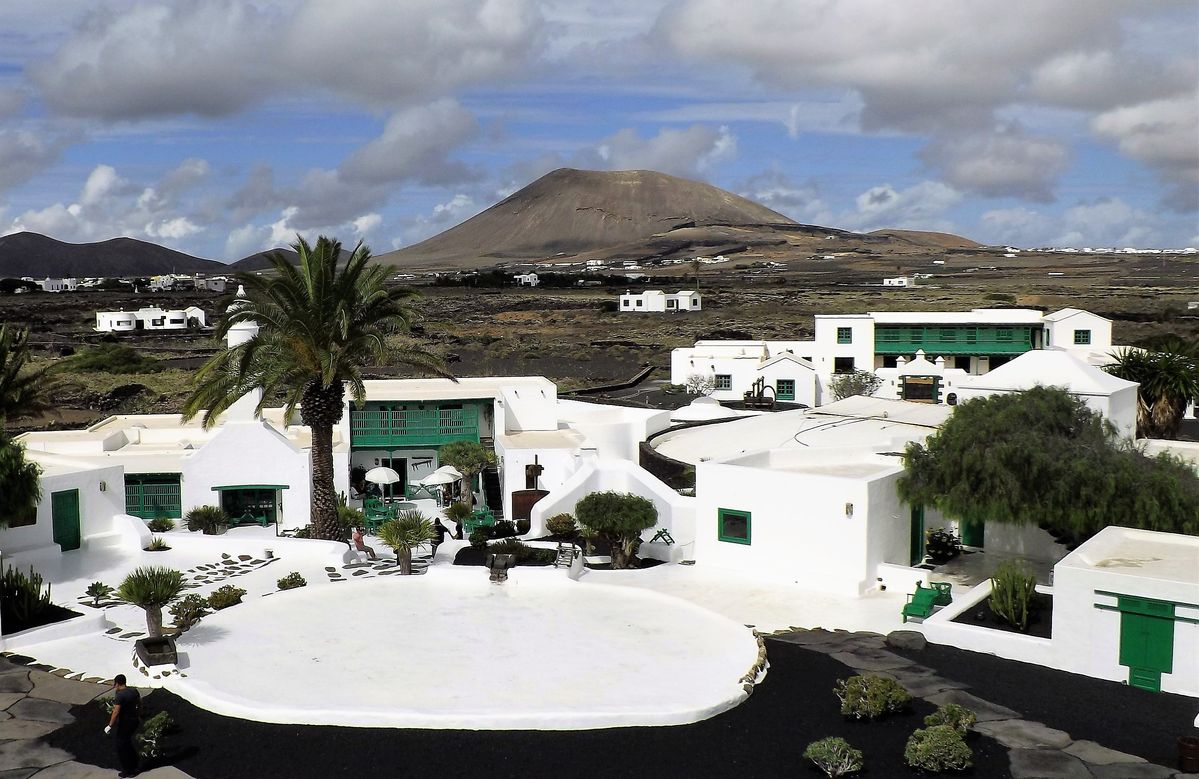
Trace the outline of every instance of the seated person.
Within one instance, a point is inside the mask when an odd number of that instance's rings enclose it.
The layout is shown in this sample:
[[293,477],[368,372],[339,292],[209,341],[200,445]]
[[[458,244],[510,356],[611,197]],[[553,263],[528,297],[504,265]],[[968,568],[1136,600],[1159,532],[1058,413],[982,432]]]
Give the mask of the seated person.
[[352,536],[352,541],[356,551],[366,552],[369,559],[373,561],[379,559],[372,547],[365,545],[361,527],[355,527]]

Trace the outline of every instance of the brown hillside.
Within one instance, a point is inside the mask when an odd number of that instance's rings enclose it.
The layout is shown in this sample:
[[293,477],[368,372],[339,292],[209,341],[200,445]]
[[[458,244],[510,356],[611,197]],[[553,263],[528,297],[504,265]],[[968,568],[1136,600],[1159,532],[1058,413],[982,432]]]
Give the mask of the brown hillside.
[[904,242],[909,242],[917,246],[947,249],[972,249],[981,248],[983,245],[957,235],[947,233],[897,229],[874,230],[869,235],[889,238]]

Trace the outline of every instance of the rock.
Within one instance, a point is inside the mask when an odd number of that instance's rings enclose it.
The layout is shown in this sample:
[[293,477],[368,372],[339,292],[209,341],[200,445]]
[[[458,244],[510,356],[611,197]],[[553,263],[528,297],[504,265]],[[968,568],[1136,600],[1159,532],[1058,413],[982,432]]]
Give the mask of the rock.
[[887,635],[885,641],[886,645],[896,649],[911,650],[919,651],[924,649],[927,644],[927,640],[923,634],[917,631],[909,630],[896,630]]
[[1041,723],[1022,719],[1008,719],[976,723],[973,729],[997,740],[1004,746],[1014,750],[1063,749],[1074,741],[1063,731],[1047,727]]
[[7,673],[0,676],[0,693],[27,693],[32,689],[33,685],[29,678],[29,673],[27,670],[21,673]]
[[1140,763],[1127,763],[1091,766],[1091,772],[1095,779],[1167,779],[1175,775],[1175,769],[1168,768],[1146,762]]
[[1083,763],[1077,758],[1057,750],[1023,749],[1013,749],[1009,754],[1011,777],[1015,779],[1091,779],[1091,774]]
[[0,709],[6,709],[13,704],[25,697],[24,693],[15,692],[10,693],[0,693]]
[[1136,763],[1147,762],[1142,758],[1107,748],[1095,742],[1086,740],[1079,740],[1062,750],[1092,765],[1103,765],[1123,763]]
[[76,705],[87,703],[106,691],[102,686],[64,679],[46,674],[34,672],[30,674],[33,682],[33,688],[28,697],[50,700]]
[[946,690],[948,691],[927,697],[929,702],[939,706],[952,703],[960,705],[974,712],[978,722],[986,722],[1002,720],[1018,720],[1021,715],[1017,712],[982,699],[960,690]]
[[36,739],[49,734],[63,726],[59,723],[42,722],[23,720],[14,718],[0,721],[0,740],[31,739]]
[[0,770],[0,779],[27,779],[41,769],[33,768],[19,768],[21,769]]
[[53,723],[68,724],[74,721],[74,717],[69,712],[69,706],[65,703],[34,698],[26,698],[14,704],[8,709],[8,713],[19,719]]

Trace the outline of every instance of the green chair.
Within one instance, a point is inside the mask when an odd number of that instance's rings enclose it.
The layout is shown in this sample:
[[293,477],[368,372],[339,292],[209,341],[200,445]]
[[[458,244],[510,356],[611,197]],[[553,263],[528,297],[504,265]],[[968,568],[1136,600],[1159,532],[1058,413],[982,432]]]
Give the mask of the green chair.
[[489,507],[473,511],[472,515],[463,522],[463,529],[464,535],[468,535],[476,529],[480,527],[491,527],[495,525],[496,519]]
[[395,513],[378,498],[369,498],[364,501],[363,508],[364,519],[368,532],[372,533],[376,533],[383,523],[394,518]]
[[934,600],[935,606],[947,606],[951,604],[953,599],[951,589],[951,583],[947,582],[934,582],[930,585],[936,593]]
[[924,619],[931,615],[935,607],[938,590],[934,588],[923,588],[918,581],[915,593],[907,595],[907,601],[902,610],[903,622],[906,623],[909,617]]

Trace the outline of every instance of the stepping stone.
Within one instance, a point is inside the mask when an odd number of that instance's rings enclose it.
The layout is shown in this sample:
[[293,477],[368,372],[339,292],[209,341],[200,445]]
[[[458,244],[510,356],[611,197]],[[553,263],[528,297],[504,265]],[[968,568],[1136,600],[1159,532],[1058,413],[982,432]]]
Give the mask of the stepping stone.
[[1087,740],[1079,740],[1062,750],[1092,765],[1101,765],[1148,762],[1142,758],[1105,747],[1095,742]]
[[97,685],[63,679],[46,674],[32,673],[31,678],[34,684],[33,690],[29,693],[29,697],[77,705],[87,703],[106,691]]
[[34,687],[28,676],[28,671],[20,674],[11,673],[0,676],[0,693],[27,693]]
[[1072,756],[1057,750],[1023,749],[1014,749],[1009,754],[1011,779],[1092,779],[1092,775],[1083,762]]
[[48,673],[54,670],[54,666],[46,664],[40,663],[33,663],[29,665],[30,669],[42,671]]
[[1095,779],[1168,779],[1175,775],[1175,769],[1165,767],[1145,762],[1104,765],[1095,765],[1090,767],[1091,772]]
[[[72,760],[45,769],[37,773],[38,779],[111,779],[117,775],[113,769],[108,769],[77,762]],[[145,773],[138,773],[139,778],[150,775]]]
[[242,554],[238,556],[238,560],[245,562],[253,559],[251,555]]
[[367,573],[366,571],[358,570],[360,571],[356,571],[351,575],[356,576],[361,576]]
[[251,564],[255,566],[259,566],[263,565],[267,561],[255,559],[251,561]]
[[25,698],[24,692],[10,692],[8,693],[0,693],[0,709],[6,709],[16,702]]
[[231,557],[232,556],[226,553],[222,553],[221,557],[223,558],[221,559],[230,559]]
[[349,581],[343,578],[340,578],[336,579],[331,579],[332,582],[344,582]]
[[55,701],[32,698],[26,698],[9,707],[8,712],[18,719],[52,723],[69,724],[76,720],[69,712],[69,708],[67,704]]
[[27,666],[34,662],[35,662],[34,658],[14,653],[6,655],[7,659],[10,663],[23,666]]
[[52,675],[58,676],[64,678],[65,678],[73,673],[68,669],[63,669],[62,668],[51,671]]
[[1022,719],[1010,719],[976,723],[973,729],[998,741],[1004,746],[1014,750],[1063,749],[1074,741],[1066,732],[1048,727],[1041,723]]
[[[964,689],[966,685],[943,678],[932,671],[918,666],[913,667],[872,672],[877,675],[891,678],[900,683],[913,697],[929,699],[933,696],[946,691]],[[1014,713],[1004,718],[1018,717],[1019,714]]]
[[913,666],[914,662],[895,654],[882,650],[867,650],[855,651],[851,649],[831,653],[831,658],[855,669],[870,672],[891,670]]
[[19,740],[0,744],[0,771],[28,768],[42,768],[73,759],[72,755],[60,749],[47,746],[36,740]]
[[987,722],[1003,720],[1018,720],[1021,715],[1017,712],[982,699],[960,690],[948,690],[941,693],[927,697],[928,702],[938,705],[956,704],[968,709],[975,713],[978,722]]
[[117,627],[113,627],[105,631],[106,634],[113,634],[121,632],[121,628]]
[[29,739],[35,739],[40,738],[62,727],[62,723],[57,723],[34,721],[13,718],[0,722],[0,740]]
[[919,651],[924,649],[927,644],[927,640],[923,634],[917,631],[909,630],[896,630],[888,634],[885,640],[886,645],[896,649],[911,650]]
[[337,568],[333,567],[325,567],[325,571],[330,572],[335,572]]
[[143,634],[136,632],[131,632],[129,633],[125,633],[119,636],[122,639],[128,639],[138,637]]

